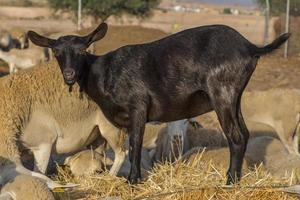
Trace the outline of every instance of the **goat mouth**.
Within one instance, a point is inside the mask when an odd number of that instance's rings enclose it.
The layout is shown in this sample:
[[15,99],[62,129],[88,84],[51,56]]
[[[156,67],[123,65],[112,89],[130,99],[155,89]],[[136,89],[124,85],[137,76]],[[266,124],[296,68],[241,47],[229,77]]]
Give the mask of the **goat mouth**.
[[76,81],[75,79],[65,79],[65,83],[70,86],[74,85]]

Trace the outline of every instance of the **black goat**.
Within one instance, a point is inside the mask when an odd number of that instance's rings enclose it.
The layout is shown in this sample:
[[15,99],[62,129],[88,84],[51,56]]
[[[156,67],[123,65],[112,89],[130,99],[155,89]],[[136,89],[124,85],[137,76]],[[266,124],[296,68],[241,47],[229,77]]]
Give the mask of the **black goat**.
[[37,45],[51,48],[60,66],[65,81],[70,87],[77,81],[85,92],[99,105],[108,119],[117,126],[127,128],[130,136],[130,144],[129,153],[131,164],[131,170],[128,179],[131,183],[137,183],[140,178],[140,160],[144,129],[146,122],[153,121],[165,122],[194,117],[215,109],[223,130],[227,137],[230,150],[230,163],[227,184],[233,183],[240,179],[242,162],[248,139],[248,131],[242,116],[240,104],[242,94],[256,66],[259,57],[272,51],[277,48],[289,38],[289,34],[284,34],[267,46],[260,48],[254,45],[232,28],[222,25],[204,26],[183,31],[160,40],[144,44],[125,46],[102,56],[92,55],[86,52],[87,47],[94,42],[103,38],[107,31],[107,25],[103,22],[93,32],[86,36],[63,36],[56,40],[50,39],[29,31],[28,35],[31,41]]

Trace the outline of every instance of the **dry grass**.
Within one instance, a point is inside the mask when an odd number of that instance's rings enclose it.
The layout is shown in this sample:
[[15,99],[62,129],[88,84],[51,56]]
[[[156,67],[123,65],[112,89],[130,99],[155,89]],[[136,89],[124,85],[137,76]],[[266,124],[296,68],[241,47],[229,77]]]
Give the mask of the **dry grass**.
[[287,200],[298,199],[297,197],[281,192],[279,187],[288,186],[295,183],[296,179],[293,175],[277,178],[273,177],[262,169],[260,167],[253,171],[244,171],[244,175],[240,184],[232,187],[226,187],[224,184],[226,180],[225,173],[227,171],[216,163],[210,162],[201,162],[201,152],[194,161],[185,163],[178,161],[173,164],[169,163],[164,163],[156,165],[153,170],[149,174],[148,178],[141,184],[134,186],[129,186],[124,178],[113,177],[106,173],[86,177],[74,178],[66,171],[59,169],[59,175],[55,178],[62,181],[79,183],[81,186],[72,192],[66,193],[55,193],[59,199],[100,199],[108,197],[119,197],[119,199],[131,199],[135,200],[150,199],[178,200],[205,199],[218,199],[223,200],[233,199],[244,200],[249,199],[253,200],[258,199],[285,199]]

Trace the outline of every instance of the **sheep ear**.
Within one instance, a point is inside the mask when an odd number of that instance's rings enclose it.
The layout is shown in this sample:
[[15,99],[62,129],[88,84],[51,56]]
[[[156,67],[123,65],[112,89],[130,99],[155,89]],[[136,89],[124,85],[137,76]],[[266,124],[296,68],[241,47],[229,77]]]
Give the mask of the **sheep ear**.
[[69,165],[71,161],[70,162],[71,158],[72,157],[67,157],[64,162],[64,165]]
[[95,158],[94,150],[93,150],[91,146],[91,150],[92,160],[96,159]]
[[14,199],[10,192],[6,192],[8,191],[4,192],[5,193],[2,192],[0,196],[0,200],[13,200]]
[[101,23],[93,32],[83,38],[87,41],[86,42],[87,47],[91,45],[92,43],[101,39],[106,35],[108,29],[108,25],[105,23]]
[[37,33],[33,31],[28,31],[27,36],[28,34],[28,37],[35,45],[43,47],[47,47],[52,48],[54,45],[56,40],[52,39],[42,36]]

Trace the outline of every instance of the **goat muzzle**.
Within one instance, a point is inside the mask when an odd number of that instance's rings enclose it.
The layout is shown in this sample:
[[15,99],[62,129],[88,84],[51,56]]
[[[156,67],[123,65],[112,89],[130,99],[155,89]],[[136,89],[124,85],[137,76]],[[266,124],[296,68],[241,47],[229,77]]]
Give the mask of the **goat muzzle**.
[[66,84],[71,85],[73,85],[75,82],[75,74],[76,76],[75,70],[71,69],[72,68],[68,68],[64,70],[63,73],[64,79],[66,83]]

